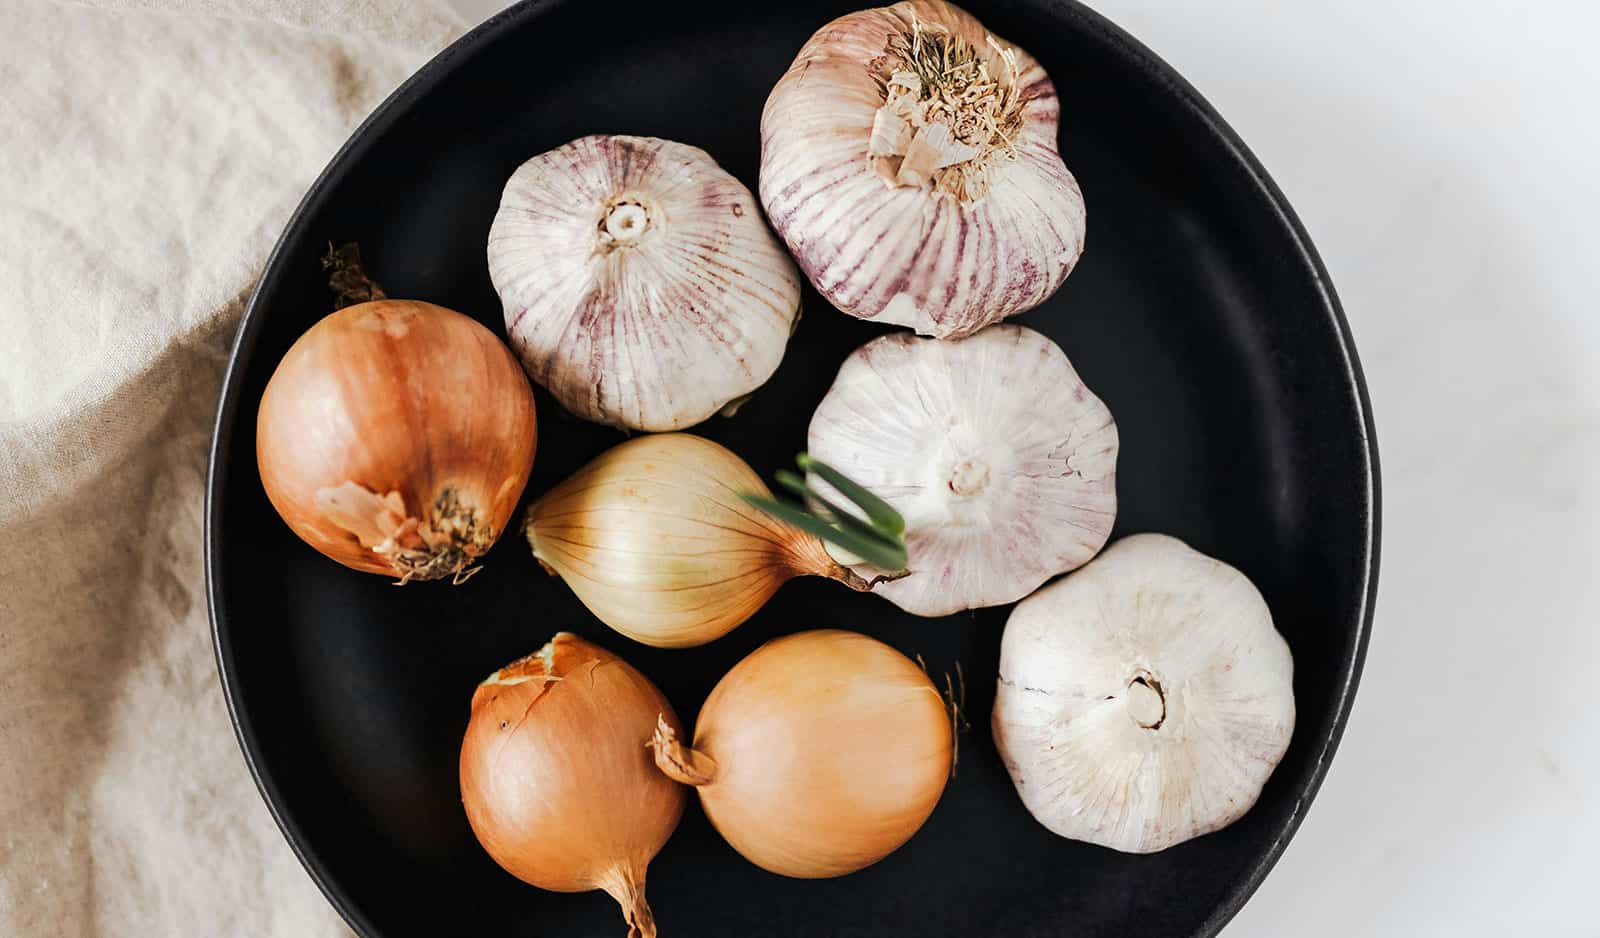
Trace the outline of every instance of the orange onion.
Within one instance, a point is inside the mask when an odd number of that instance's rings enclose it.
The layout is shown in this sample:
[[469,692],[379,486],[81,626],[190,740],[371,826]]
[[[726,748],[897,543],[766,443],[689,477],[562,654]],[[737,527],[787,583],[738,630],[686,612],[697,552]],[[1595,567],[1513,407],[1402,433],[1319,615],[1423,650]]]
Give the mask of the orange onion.
[[267,497],[293,531],[316,550],[346,566],[407,581],[465,577],[506,526],[529,476],[536,445],[536,416],[531,389],[515,358],[491,331],[465,315],[425,302],[383,299],[347,307],[322,319],[296,341],[275,370],[263,395],[257,423],[257,460]]
[[663,712],[652,741],[657,766],[670,778],[696,787],[708,819],[738,852],[765,870],[801,879],[844,875],[875,863],[906,842],[925,822],[939,800],[952,768],[954,742],[951,711],[923,669],[896,650],[862,634],[837,630],[815,630],[774,639],[747,656],[719,682],[700,711],[691,748],[682,743],[668,712]]
[[615,655],[572,634],[557,633],[543,649],[488,676],[475,691],[460,757],[460,785],[468,821],[482,846],[499,865],[524,882],[559,893],[603,889],[620,903],[632,938],[652,938],[658,933],[644,894],[646,868],[675,829],[686,803],[685,791],[654,769],[647,746],[656,725],[678,726],[668,701],[648,679]]

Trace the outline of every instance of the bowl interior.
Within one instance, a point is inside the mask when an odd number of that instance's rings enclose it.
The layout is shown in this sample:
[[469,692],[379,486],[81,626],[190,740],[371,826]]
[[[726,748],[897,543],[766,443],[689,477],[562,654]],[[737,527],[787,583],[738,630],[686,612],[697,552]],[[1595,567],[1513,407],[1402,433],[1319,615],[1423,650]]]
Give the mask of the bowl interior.
[[[220,663],[247,753],[279,820],[325,890],[364,934],[621,935],[615,904],[603,894],[555,895],[523,885],[498,869],[475,843],[460,805],[455,762],[475,682],[566,628],[617,651],[659,685],[687,722],[722,673],[767,638],[822,625],[862,630],[924,659],[936,674],[962,665],[971,727],[960,738],[960,771],[924,830],[878,866],[834,881],[791,881],[742,861],[693,807],[650,870],[648,891],[663,935],[1171,936],[1213,933],[1247,897],[1295,827],[1342,726],[1364,642],[1375,553],[1373,468],[1359,374],[1331,293],[1280,197],[1190,89],[1134,43],[1081,8],[1057,2],[972,4],[993,32],[1030,50],[1053,75],[1063,103],[1061,151],[1083,187],[1090,214],[1086,254],[1059,294],[1018,320],[1053,337],[1117,418],[1121,439],[1117,533],[1165,531],[1244,570],[1260,588],[1295,655],[1298,723],[1293,743],[1257,806],[1233,827],[1154,856],[1134,857],[1054,837],[1026,814],[992,746],[987,725],[1005,607],[927,621],[825,581],[793,581],[740,630],[699,650],[644,648],[602,627],[558,580],[543,574],[518,536],[506,536],[468,585],[394,585],[335,566],[299,542],[271,511],[254,466],[256,404],[278,358],[331,305],[317,261],[329,242],[356,241],[389,294],[433,301],[471,314],[504,335],[483,247],[504,180],[523,159],[586,133],[621,132],[668,137],[701,146],[754,190],[764,96],[811,32],[852,5],[828,3],[542,4],[513,11],[449,51],[372,119],[311,195],[275,255],[245,323],[219,419],[209,517],[210,570]],[[731,419],[716,418],[696,430],[733,448],[766,477],[804,447],[808,419],[847,353],[884,329],[840,315],[807,289],[804,318],[776,378]],[[615,432],[562,417],[541,392],[541,437],[530,497],[621,438]]]

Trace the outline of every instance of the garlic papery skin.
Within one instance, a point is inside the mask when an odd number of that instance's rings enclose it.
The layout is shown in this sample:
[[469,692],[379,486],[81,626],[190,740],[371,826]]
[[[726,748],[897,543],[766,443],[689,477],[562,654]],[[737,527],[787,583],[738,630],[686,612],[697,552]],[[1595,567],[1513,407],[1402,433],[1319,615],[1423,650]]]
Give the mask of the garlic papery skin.
[[606,451],[544,495],[530,508],[526,534],[536,559],[566,582],[587,608],[608,626],[637,641],[662,648],[701,645],[727,633],[753,615],[783,583],[796,576],[815,575],[837,579],[853,589],[867,590],[868,583],[832,558],[818,538],[769,516],[741,500],[740,493],[770,494],[760,477],[735,454],[708,439],[682,433],[640,436]]
[[[897,332],[871,341],[850,355],[811,420],[807,451],[884,499],[905,517],[908,575],[878,582],[873,590],[911,613],[930,617],[1020,600],[1050,578],[1084,564],[1103,546],[1115,521],[1117,430],[1109,410],[1084,384],[1061,349],[1041,333],[1020,326],[999,324],[961,341],[940,341]],[[826,491],[826,483],[813,476],[811,482]]]
[[1087,566],[1020,602],[1005,625],[992,724],[994,739],[1024,804],[1036,819],[1056,834],[1132,853],[1155,852],[1231,824],[1251,807],[1288,746],[1295,722],[1292,656],[1259,592],[1242,573],[1165,535],[1141,534],[1122,538]]
[[509,339],[531,377],[574,414],[604,424],[650,432],[690,427],[761,387],[777,369],[799,313],[799,272],[765,224],[749,190],[697,147],[649,137],[589,135],[524,162],[508,181],[488,239],[488,271],[502,301]]
[[807,42],[771,94],[763,111],[760,196],[768,215],[818,292],[837,308],[854,317],[908,326],[923,335],[961,337],[1041,303],[1060,287],[1083,250],[1086,209],[1077,183],[1056,148],[1059,107],[1054,87],[1041,66],[1025,52],[993,36],[970,14],[942,0],[917,0],[845,15],[823,27]]

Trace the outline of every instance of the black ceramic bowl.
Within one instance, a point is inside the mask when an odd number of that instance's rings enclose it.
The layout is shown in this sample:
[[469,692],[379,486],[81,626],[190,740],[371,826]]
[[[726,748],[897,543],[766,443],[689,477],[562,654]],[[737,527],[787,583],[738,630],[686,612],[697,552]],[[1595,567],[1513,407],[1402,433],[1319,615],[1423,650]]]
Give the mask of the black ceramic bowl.
[[[1368,402],[1347,327],[1315,252],[1278,190],[1220,118],[1158,58],[1099,17],[1066,0],[972,4],[989,28],[1029,49],[1052,74],[1063,101],[1061,152],[1081,183],[1090,212],[1086,255],[1058,295],[1018,320],[1055,338],[1116,417],[1121,437],[1117,533],[1165,531],[1240,568],[1259,586],[1295,655],[1298,723],[1292,745],[1254,809],[1232,827],[1153,856],[1130,856],[1052,836],[1024,811],[992,746],[987,722],[1005,607],[927,621],[824,580],[793,581],[741,629],[701,649],[644,648],[604,628],[508,534],[469,584],[396,586],[333,564],[296,539],[267,504],[254,462],[253,433],[262,387],[290,343],[331,307],[318,259],[329,242],[360,241],[372,273],[394,295],[437,302],[504,329],[485,266],[485,240],[505,178],[526,158],[586,133],[661,135],[701,146],[754,190],[762,102],[806,37],[855,2],[643,4],[623,9],[576,2],[526,3],[484,24],[417,73],[361,127],[312,188],[278,244],[244,318],[220,405],[207,495],[207,574],[218,661],[241,743],[264,797],[292,845],[329,898],[362,936],[621,936],[623,922],[608,896],[547,894],[505,875],[477,846],[459,803],[456,756],[476,681],[567,628],[617,651],[657,683],[688,722],[721,674],[766,639],[806,627],[839,626],[868,632],[944,671],[959,659],[968,678],[970,720],[959,774],[924,829],[881,864],[833,881],[798,881],[767,874],[733,853],[694,806],[650,869],[649,893],[663,936],[1211,936],[1235,913],[1283,850],[1325,773],[1347,715],[1366,644],[1377,570],[1377,466]],[[805,318],[775,379],[731,419],[714,418],[696,431],[730,445],[766,477],[803,447],[809,417],[847,353],[884,329],[837,314],[808,289]],[[541,395],[542,439],[528,494],[536,495],[621,438],[612,430],[559,418]]]

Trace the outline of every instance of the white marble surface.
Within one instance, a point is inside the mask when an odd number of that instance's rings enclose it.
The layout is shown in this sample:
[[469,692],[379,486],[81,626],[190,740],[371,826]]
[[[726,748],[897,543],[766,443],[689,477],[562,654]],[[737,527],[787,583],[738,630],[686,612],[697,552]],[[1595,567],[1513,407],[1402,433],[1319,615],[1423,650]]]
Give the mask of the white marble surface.
[[[1600,58],[1591,50],[1600,12],[1576,0],[1546,0],[1536,14],[1485,0],[1323,3],[1227,0],[1180,4],[1150,0],[1097,0],[1093,5],[1166,58],[1211,101],[1254,150],[1293,203],[1322,253],[1347,310],[1368,377],[1378,427],[1384,488],[1383,555],[1375,632],[1354,714],[1325,786],[1281,863],[1227,931],[1228,938],[1415,936],[1600,936],[1600,681],[1600,547],[1600,302],[1593,275],[1600,252],[1595,216],[1600,207]],[[482,17],[502,5],[495,0],[451,0],[471,16]]]

